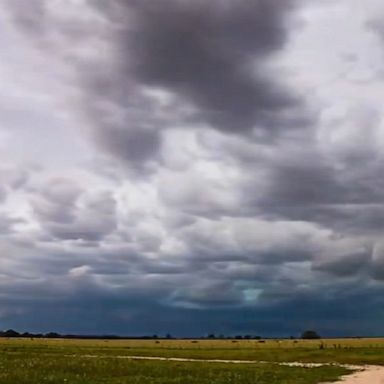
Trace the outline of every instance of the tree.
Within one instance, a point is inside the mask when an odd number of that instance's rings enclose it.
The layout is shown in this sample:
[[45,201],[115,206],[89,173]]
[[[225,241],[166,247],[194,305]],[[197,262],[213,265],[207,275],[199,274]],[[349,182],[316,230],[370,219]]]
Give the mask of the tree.
[[307,330],[303,332],[301,336],[302,339],[319,339],[321,338],[319,334],[316,331],[312,330]]
[[60,334],[59,334],[55,332],[50,332],[44,335],[46,336],[44,337],[49,338],[59,338],[61,337]]
[[10,329],[6,331],[3,334],[4,337],[18,337],[21,335],[18,332],[13,330],[14,329]]

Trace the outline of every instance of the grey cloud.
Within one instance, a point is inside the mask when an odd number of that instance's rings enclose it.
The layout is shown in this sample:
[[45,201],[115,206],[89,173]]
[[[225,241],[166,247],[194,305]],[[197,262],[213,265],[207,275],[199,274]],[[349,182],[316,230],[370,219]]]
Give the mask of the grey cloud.
[[18,190],[24,187],[28,181],[29,175],[28,171],[20,169],[16,167],[12,167],[0,166],[0,202],[5,201],[9,194]]
[[[0,214],[0,237],[9,235],[15,233],[14,225],[19,224],[24,222],[21,218],[9,217],[9,215],[5,214]],[[0,201],[1,203],[1,198]]]
[[[84,108],[87,112],[90,122],[94,126],[91,135],[97,146],[108,156],[121,160],[123,165],[136,172],[137,175],[144,174],[152,170],[154,164],[158,164],[160,151],[162,144],[162,129],[166,129],[170,124],[169,119],[165,116],[158,116],[156,112],[157,105],[147,96],[142,93],[136,85],[132,84],[128,74],[122,74],[120,79],[119,71],[114,70],[112,74],[98,74],[95,78],[91,75],[84,73],[84,78],[90,78],[89,84],[85,85],[85,96]],[[102,85],[103,90],[97,90],[97,82],[106,75],[107,86]],[[84,70],[78,70],[82,74]],[[172,111],[177,116],[176,111]]]
[[53,224],[45,227],[48,231],[52,239],[59,240],[82,240],[91,242],[94,241],[98,241],[111,232],[110,224],[101,223],[97,223],[89,221],[72,224],[71,226],[58,225]]
[[290,119],[279,119],[279,113],[296,108],[302,104],[299,100],[275,81],[276,74],[269,73],[265,66],[265,61],[270,55],[283,47],[288,35],[289,14],[294,5],[294,1],[243,1],[232,4],[222,1],[213,1],[208,4],[200,1],[190,2],[168,0],[165,5],[147,1],[140,3],[121,1],[116,8],[110,7],[111,21],[126,22],[121,16],[125,11],[129,19],[134,21],[126,26],[119,24],[123,29],[120,37],[123,56],[120,62],[129,64],[118,76],[123,80],[132,71],[138,81],[150,86],[163,87],[182,96],[198,107],[197,115],[220,130],[236,132],[248,132],[257,125],[263,128],[267,136],[282,128],[292,128],[299,123],[299,118]]
[[326,165],[322,166],[321,164],[303,162],[301,158],[299,163],[295,164],[284,163],[279,165],[275,168],[272,168],[272,173],[269,181],[270,185],[265,192],[264,203],[269,206],[286,206],[293,207],[297,205],[333,203],[341,202],[345,197],[345,190],[343,186],[336,177],[335,172],[332,168]]
[[[62,332],[138,334],[171,333],[178,336],[189,335],[200,335],[214,332],[227,334],[248,333],[266,336],[278,336],[297,335],[310,324],[323,335],[340,336],[340,330],[346,336],[354,336],[363,334],[378,335],[381,328],[380,319],[373,321],[375,308],[383,306],[382,287],[376,286],[369,287],[356,280],[340,285],[328,284],[323,286],[321,290],[294,290],[289,286],[281,287],[280,293],[276,290],[269,293],[269,298],[260,306],[245,307],[237,306],[222,307],[213,309],[210,305],[197,309],[193,308],[169,307],[160,301],[163,291],[158,295],[153,289],[141,294],[136,290],[132,291],[123,290],[115,292],[88,287],[82,292],[76,292],[61,301],[57,307],[57,296],[43,297],[30,301],[20,296],[18,300],[10,297],[1,299],[3,311],[2,322],[7,329],[12,326],[20,330],[41,331],[58,330]],[[345,316],[352,320],[345,326]],[[42,316],[43,320],[34,321]],[[52,304],[57,310],[52,311]],[[197,312],[199,319],[196,323]],[[92,284],[89,280],[86,284]]]
[[40,33],[44,27],[45,15],[46,15],[43,1],[37,1],[31,2],[27,0],[5,0],[8,4],[7,10],[10,10],[13,17],[16,22],[29,33]]
[[295,220],[306,220],[315,222],[332,229],[339,233],[347,233],[353,235],[359,236],[363,235],[368,236],[381,236],[384,228],[384,206],[380,203],[352,204],[339,202],[335,204],[328,204],[313,206],[280,207],[278,215],[286,217]]
[[[255,129],[257,139],[268,140],[280,134],[285,135],[307,126],[311,119],[303,101],[293,92],[282,85],[277,74],[268,65],[268,58],[283,48],[288,39],[291,16],[296,5],[296,1],[243,1],[233,4],[219,0],[208,3],[198,1],[190,2],[167,0],[165,5],[149,1],[135,2],[120,0],[111,4],[103,2],[92,3],[103,17],[109,16],[109,24],[102,27],[96,39],[111,49],[107,60],[101,57],[76,60],[76,53],[73,61],[83,86],[84,96],[84,107],[94,128],[93,135],[97,144],[108,154],[121,159],[128,167],[143,173],[153,170],[149,162],[159,163],[162,131],[170,127],[201,127],[208,124],[221,131],[228,133],[251,133]],[[163,95],[155,101],[144,92],[149,89],[159,91]],[[70,34],[68,25],[62,25],[62,34]],[[173,101],[164,103],[164,92]],[[82,33],[88,35],[90,31],[86,28]]]
[[[152,170],[148,163],[159,161],[158,155],[162,144],[161,131],[173,126],[186,127],[210,124],[214,128],[227,133],[251,133],[255,128],[257,139],[267,140],[279,135],[289,135],[293,131],[307,127],[311,119],[303,101],[291,90],[284,87],[277,74],[268,65],[268,61],[274,53],[281,51],[288,40],[297,1],[265,0],[240,1],[235,4],[221,0],[206,3],[198,0],[192,2],[169,0],[161,4],[150,1],[134,2],[119,0],[112,4],[101,2],[87,3],[87,10],[97,10],[101,17],[89,14],[95,24],[80,18],[70,22],[65,16],[59,17],[44,1],[34,2],[33,12],[26,12],[24,2],[19,1],[9,4],[17,20],[29,30],[32,25],[44,25],[45,29],[41,34],[31,34],[36,41],[44,37],[50,54],[62,55],[60,45],[64,42],[75,47],[67,52],[64,60],[70,58],[83,89],[83,106],[93,127],[93,136],[97,144],[109,155],[119,158],[129,167],[142,173]],[[78,43],[80,38],[90,45],[108,49],[104,57],[97,53],[88,57],[80,54]],[[144,91],[149,88],[167,92],[174,102],[167,106],[158,100],[154,102]],[[54,37],[57,28],[60,32],[61,41]],[[110,22],[101,22],[107,16]]]
[[10,167],[4,166],[0,168],[0,185],[4,188],[6,187],[10,189],[16,190],[23,187],[27,184],[29,177],[30,176],[28,170],[15,167]]
[[179,172],[175,173],[170,173],[161,178],[158,187],[158,195],[162,202],[168,207],[172,209],[177,209],[179,213],[178,219],[182,219],[187,224],[193,222],[193,216],[204,217],[219,217],[236,210],[239,199],[237,188],[230,185],[230,180],[223,179],[219,181],[205,176],[197,172]]
[[[294,146],[281,147],[281,151],[274,151],[274,158],[269,158],[267,154],[256,158],[242,159],[242,169],[252,171],[252,165],[256,160],[260,165],[260,169],[241,186],[244,196],[242,204],[246,207],[250,215],[260,215],[275,220],[295,220],[317,223],[341,233],[348,233],[358,235],[379,234],[383,219],[383,183],[381,172],[383,162],[377,142],[368,135],[367,139],[358,138],[362,143],[355,152],[351,143],[346,161],[344,150],[347,144],[343,144],[341,149],[338,144],[327,152],[312,140],[300,141]],[[359,157],[360,161],[352,160],[353,154]],[[365,125],[362,121],[359,130],[359,135]],[[353,134],[350,130],[346,130],[348,134]],[[337,125],[335,129],[341,128]]]
[[138,168],[141,172],[145,171],[145,164],[148,159],[155,158],[161,143],[161,137],[159,132],[153,129],[148,129],[144,127],[140,128],[133,128],[129,127],[130,122],[127,122],[127,127],[117,128],[104,128],[97,131],[96,139],[103,148],[109,152],[122,159],[132,166]]
[[76,184],[70,180],[64,179],[54,179],[48,181],[45,185],[40,188],[34,188],[31,200],[34,213],[47,239],[68,240],[99,241],[116,229],[116,202],[109,192],[87,193]]
[[[216,261],[211,259],[201,260],[196,253],[190,260],[184,255],[176,264],[174,259],[163,254],[160,260],[148,258],[129,249],[111,244],[101,247],[96,244],[92,248],[82,250],[74,244],[71,252],[62,248],[38,248],[34,251],[40,256],[30,258],[30,250],[22,265],[33,274],[24,283],[11,280],[2,287],[2,292],[6,292],[7,303],[2,299],[3,308],[14,314],[2,319],[6,325],[12,318],[14,326],[21,327],[25,318],[30,319],[37,307],[43,309],[55,302],[61,312],[87,318],[90,314],[110,308],[108,316],[98,316],[99,323],[94,328],[97,333],[110,328],[119,333],[160,332],[176,332],[185,335],[209,331],[219,313],[226,313],[220,324],[228,332],[252,330],[270,335],[274,332],[299,332],[306,318],[313,319],[303,303],[311,303],[328,309],[329,297],[338,297],[341,304],[346,294],[345,286],[340,286],[339,277],[354,275],[352,270],[340,273],[339,265],[310,270],[309,260],[297,261],[292,248],[293,258],[286,254],[275,265],[270,265],[271,260],[255,257],[256,247],[265,248],[269,244],[272,252],[276,252],[275,244],[276,238],[265,239],[265,233],[276,232],[265,227],[254,241],[254,249],[243,248],[237,255],[235,262],[216,255]],[[24,323],[26,328],[37,327],[42,330],[66,330],[70,327],[77,332],[91,332],[92,329],[72,320],[64,322],[51,314],[46,323],[38,325],[29,320]],[[320,236],[314,244],[307,243],[308,255],[313,254],[318,247],[326,242],[328,252],[337,251],[336,261],[344,247],[333,246],[339,240]],[[297,228],[291,232],[292,243],[304,243],[305,236],[310,236],[304,226],[302,230]],[[149,313],[153,314],[154,307],[158,312],[158,329],[150,320],[139,326],[136,321]],[[277,327],[283,313],[292,313],[297,315],[286,329]],[[187,329],[188,319],[198,309],[202,323]],[[238,232],[245,232],[239,243],[243,247],[255,233],[250,227],[247,232],[243,226]],[[259,321],[241,323],[240,318],[246,313]],[[322,274],[325,269],[332,272],[335,278],[324,279]],[[112,212],[111,203],[105,203],[101,211]],[[274,327],[268,328],[261,318],[274,322]],[[27,299],[36,298],[38,294],[39,299],[34,299],[34,308],[29,306]],[[16,307],[23,308],[23,315],[15,315]],[[44,280],[33,278],[34,274],[41,277],[44,269]],[[207,229],[202,228],[208,238],[216,233],[207,233]],[[201,242],[201,238],[188,240],[193,243]],[[172,322],[172,318],[180,320],[179,326]],[[238,314],[233,317],[228,314],[233,310]],[[282,241],[289,245],[289,237]],[[217,247],[217,244],[210,244],[209,248]],[[218,328],[212,328],[211,332],[218,332]],[[224,240],[218,232],[217,239]],[[348,252],[344,261],[349,262]],[[89,205],[96,207],[95,201]],[[310,291],[302,291],[305,286]],[[57,243],[49,245],[57,247]],[[31,263],[31,268],[25,267]],[[52,290],[46,288],[52,285]]]
[[285,222],[256,220],[247,218],[227,218],[220,221],[199,221],[190,227],[182,229],[179,235],[187,246],[189,258],[195,260],[216,262],[220,261],[233,262],[239,262],[263,265],[272,265],[288,262],[310,261],[322,246],[322,243],[332,244],[327,230],[305,222]]
[[376,34],[378,38],[380,38],[383,42],[384,40],[384,24],[382,18],[375,16],[369,20],[366,21],[365,26],[366,28]]
[[371,261],[371,254],[372,250],[368,247],[366,249],[358,250],[351,250],[346,254],[342,255],[338,254],[334,255],[327,255],[328,257],[323,260],[319,260],[314,263],[312,267],[316,270],[323,271],[333,274],[337,276],[350,276],[365,270],[368,271]]
[[77,209],[75,220],[71,223],[57,223],[47,224],[44,228],[55,238],[65,240],[75,240],[80,239],[86,241],[99,241],[115,230],[117,225],[116,221],[115,200],[107,193],[96,197],[89,201],[85,201],[84,207]]
[[[307,321],[330,334],[345,329],[345,314],[355,319],[364,310],[372,319],[382,301],[384,258],[380,240],[384,228],[383,161],[378,135],[382,122],[380,108],[355,106],[328,121],[321,120],[329,111],[309,117],[304,101],[282,83],[282,75],[271,64],[286,47],[292,32],[296,1],[271,0],[209,1],[124,1],[56,2],[59,17],[50,15],[49,1],[9,1],[16,21],[39,45],[38,53],[63,61],[78,77],[76,106],[88,116],[89,139],[98,146],[88,155],[98,157],[91,171],[95,185],[79,177],[76,158],[64,174],[74,173],[77,183],[65,178],[44,179],[43,174],[31,181],[26,173],[0,171],[0,198],[6,209],[23,211],[26,222],[18,222],[1,211],[0,223],[2,254],[13,254],[0,262],[2,322],[5,326],[44,330],[127,333],[158,332],[205,333],[223,331],[287,335],[301,331]],[[361,329],[374,334],[382,325],[359,318],[360,323],[351,321],[349,336]],[[304,71],[302,79],[299,75],[298,88],[317,74]],[[36,323],[36,313],[43,314],[45,323]],[[87,131],[79,119],[79,132]],[[140,180],[135,177],[143,174],[151,176]],[[72,7],[60,12],[60,6]],[[99,192],[104,184],[108,192]],[[200,323],[193,320],[198,312]]]
[[52,202],[64,205],[69,204],[73,204],[77,199],[83,190],[74,182],[70,180],[63,178],[56,178],[51,180],[41,192],[42,195]]
[[370,267],[370,272],[374,279],[381,281],[384,280],[384,243],[381,239],[376,241],[373,247],[372,254],[372,262]]
[[6,189],[2,186],[0,186],[0,202],[6,199],[7,195],[7,193]]
[[32,205],[34,212],[42,221],[55,222],[61,222],[72,223],[75,218],[76,204],[78,199],[83,191],[78,185],[70,180],[62,178],[57,178],[48,181],[42,188],[36,187],[32,188],[32,192],[34,192],[32,199]]
[[[263,174],[256,174],[255,179],[251,178],[249,186],[244,186],[249,194],[248,200],[250,204],[257,205],[269,213],[284,211],[284,209],[295,211],[308,207],[312,208],[321,205],[345,203],[347,195],[355,190],[350,191],[346,173],[338,170],[337,165],[328,158],[318,147],[313,137],[302,137],[293,145],[289,143],[281,143],[281,152],[274,153],[272,159],[265,156],[261,160],[263,167]],[[252,189],[259,193],[253,197]],[[256,160],[252,159],[251,164]]]
[[243,296],[241,290],[236,288],[232,282],[228,281],[211,281],[209,282],[199,282],[199,285],[194,284],[191,286],[178,289],[172,294],[171,300],[173,305],[188,306],[194,306],[198,308],[211,307],[209,306],[221,307],[230,306],[232,307],[242,303]]

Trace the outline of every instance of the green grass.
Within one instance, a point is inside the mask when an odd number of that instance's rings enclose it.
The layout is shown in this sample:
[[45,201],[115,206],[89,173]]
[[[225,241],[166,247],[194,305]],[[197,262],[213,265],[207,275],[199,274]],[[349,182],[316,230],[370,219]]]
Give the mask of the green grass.
[[[313,341],[300,341],[296,342],[289,340],[279,342],[272,340],[261,343],[256,340],[246,340],[234,342],[227,340],[199,340],[198,342],[189,340],[118,340],[114,341],[104,340],[52,340],[36,339],[32,340],[26,339],[0,339],[0,352],[15,353],[44,353],[59,355],[64,354],[68,355],[127,356],[137,355],[142,356],[177,357],[200,359],[225,359],[248,360],[278,362],[286,361],[343,363],[356,364],[373,364],[384,365],[384,339],[356,339]],[[320,349],[321,342],[325,347]]]
[[38,352],[32,351],[25,345],[17,351],[3,351],[0,355],[0,384],[38,384],[47,383],[54,384],[58,383],[85,384],[99,383],[108,384],[166,384],[224,384],[228,383],[245,384],[273,384],[277,383],[290,384],[316,384],[320,382],[328,382],[336,380],[340,375],[345,374],[347,370],[333,366],[314,368],[289,367],[270,364],[253,364],[249,365],[195,362],[182,363],[176,362],[150,361],[135,361],[113,357],[90,358],[78,356],[67,357],[62,353],[67,351],[58,347],[60,351],[42,349]]
[[[228,383],[245,384],[316,384],[322,382],[332,382],[348,371],[335,365],[310,368],[281,366],[272,363],[287,361],[344,363],[359,364],[384,364],[384,339],[349,339],[314,341],[270,340],[261,341],[253,340],[232,341],[228,340],[96,340],[12,339],[0,338],[0,384],[40,384],[44,383],[93,384],[101,383],[106,384],[166,384],[224,384]],[[133,355],[142,356],[181,357],[199,359],[219,359],[254,360],[255,364],[230,364],[202,362],[140,361],[125,359],[120,357]],[[256,363],[267,360],[266,364]]]

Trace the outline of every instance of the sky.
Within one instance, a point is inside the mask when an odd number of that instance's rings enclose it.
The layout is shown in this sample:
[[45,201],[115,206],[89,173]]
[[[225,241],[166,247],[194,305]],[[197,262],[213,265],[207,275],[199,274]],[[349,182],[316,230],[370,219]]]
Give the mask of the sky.
[[19,331],[94,334],[201,336],[207,334],[281,336],[297,335],[306,329],[314,329],[324,336],[384,335],[384,68],[384,5],[382,0],[45,0],[0,0],[0,329],[14,328]]

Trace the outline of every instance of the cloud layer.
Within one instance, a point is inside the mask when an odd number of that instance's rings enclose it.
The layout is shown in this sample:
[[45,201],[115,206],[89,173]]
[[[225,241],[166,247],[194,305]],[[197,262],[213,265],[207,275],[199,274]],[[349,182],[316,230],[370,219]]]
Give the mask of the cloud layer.
[[2,84],[0,118],[0,327],[36,331],[138,334],[168,333],[200,335],[213,332],[230,334],[245,333],[286,336],[310,327],[328,335],[380,334],[384,271],[384,206],[382,173],[384,141],[382,95],[383,5],[377,0],[369,0],[362,11],[357,3],[344,0],[322,3],[279,0],[225,1],[147,0],[85,1],[12,0],[0,4],[0,23],[4,48],[0,68]]

